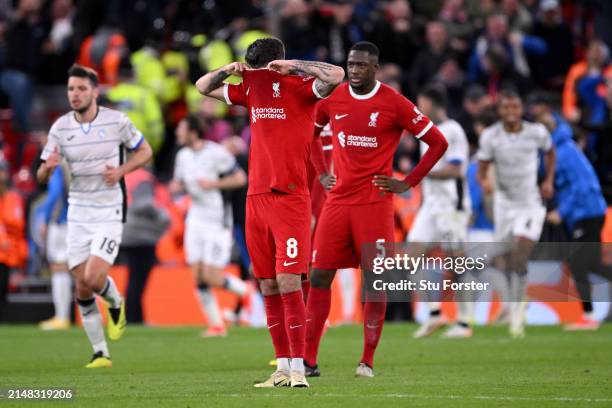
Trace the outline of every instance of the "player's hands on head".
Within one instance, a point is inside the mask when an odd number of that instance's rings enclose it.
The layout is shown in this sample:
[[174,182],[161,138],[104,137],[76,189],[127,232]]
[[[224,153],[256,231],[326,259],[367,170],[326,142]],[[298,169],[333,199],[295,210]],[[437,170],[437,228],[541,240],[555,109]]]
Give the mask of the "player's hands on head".
[[46,162],[45,160],[45,165],[49,170],[53,169],[58,166],[61,160],[61,157],[59,153],[58,147],[55,147],[53,152],[48,156]]
[[323,185],[324,189],[328,191],[332,189],[336,184],[337,180],[336,176],[334,174],[330,174],[324,173],[319,176],[319,180],[322,185]]
[[241,77],[243,72],[248,69],[248,65],[242,62],[234,62],[225,66],[224,69],[228,74],[237,76]]
[[554,189],[553,182],[551,181],[546,180],[541,184],[540,188],[541,194],[543,198],[547,200],[552,199],[552,198],[554,194]]
[[117,167],[106,165],[106,168],[103,173],[103,177],[104,181],[108,186],[112,186],[119,182],[124,175],[121,167]]
[[268,63],[267,69],[277,72],[280,74],[285,75],[291,74],[294,70],[294,65],[293,61],[289,60],[275,60]]
[[375,175],[372,181],[373,184],[382,191],[394,193],[398,194],[402,193],[406,191],[410,188],[410,185],[406,183],[402,180],[395,179],[391,177],[383,175]]

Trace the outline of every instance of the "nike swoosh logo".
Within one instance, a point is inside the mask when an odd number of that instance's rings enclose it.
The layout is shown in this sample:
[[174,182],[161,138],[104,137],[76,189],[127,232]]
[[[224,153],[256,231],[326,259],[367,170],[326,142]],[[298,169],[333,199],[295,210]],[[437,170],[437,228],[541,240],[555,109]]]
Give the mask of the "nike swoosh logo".
[[366,327],[370,329],[374,329],[379,327],[379,325],[373,325],[367,324]]
[[291,262],[287,263],[286,260],[283,264],[283,266],[289,266],[295,264],[299,263],[297,261],[293,262]]
[[270,329],[280,324],[281,323],[277,323],[269,326],[266,327],[269,329]]
[[292,329],[298,328],[303,326],[301,325],[291,326],[290,324],[289,328]]
[[74,139],[75,135],[74,135],[67,137],[67,140],[70,141]]
[[343,118],[349,115],[350,114],[337,115],[336,113],[335,118],[337,120],[341,119]]
[[249,95],[250,89],[250,87],[248,87],[246,93],[246,95]]

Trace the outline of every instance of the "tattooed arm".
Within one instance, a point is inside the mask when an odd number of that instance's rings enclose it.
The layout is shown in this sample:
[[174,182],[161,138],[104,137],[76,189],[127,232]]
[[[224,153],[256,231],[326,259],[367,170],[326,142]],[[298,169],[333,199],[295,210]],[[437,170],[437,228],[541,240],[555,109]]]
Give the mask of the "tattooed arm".
[[268,63],[268,69],[273,70],[281,74],[285,75],[289,74],[302,73],[316,78],[315,87],[319,95],[322,97],[328,96],[343,80],[345,74],[343,68],[335,65],[317,61],[291,60],[278,60]]
[[232,75],[241,76],[244,70],[248,69],[245,63],[235,62],[218,69],[207,73],[196,81],[196,87],[201,94],[212,97],[221,101],[225,101],[222,86],[225,79]]

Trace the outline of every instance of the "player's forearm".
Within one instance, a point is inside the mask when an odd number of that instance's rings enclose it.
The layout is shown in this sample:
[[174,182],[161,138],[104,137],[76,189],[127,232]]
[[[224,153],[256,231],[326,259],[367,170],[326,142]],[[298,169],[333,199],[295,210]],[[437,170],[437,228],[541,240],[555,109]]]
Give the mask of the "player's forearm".
[[441,180],[461,178],[462,176],[461,169],[461,165],[455,164],[447,164],[442,168],[438,170],[430,172],[427,176],[428,178]]
[[554,183],[555,172],[556,166],[556,153],[554,148],[551,148],[545,155],[546,174],[545,179],[547,182]]
[[488,173],[489,163],[485,161],[479,161],[478,166],[478,170],[476,174],[476,179],[481,188],[484,188],[485,184],[487,184]]
[[329,95],[344,79],[345,73],[343,68],[335,65],[317,61],[291,60],[292,66],[292,71],[296,73],[302,73],[316,78],[318,80],[315,83],[316,90],[320,96],[324,97]]
[[329,174],[329,170],[324,156],[323,148],[320,137],[318,135],[320,132],[320,128],[318,132],[315,126],[315,136],[312,143],[311,148],[310,160],[318,175]]
[[227,79],[231,74],[225,67],[221,67],[204,75],[196,81],[196,87],[200,93],[204,95],[208,95],[215,90],[221,87],[224,83],[225,79]]
[[429,146],[428,150],[418,163],[404,180],[407,183],[412,187],[416,186],[431,170],[444,154],[448,147],[448,143],[436,126],[432,126],[431,128],[420,140]]
[[151,160],[152,156],[152,148],[146,140],[143,140],[142,144],[138,148],[130,157],[121,167],[123,175],[127,174],[143,166]]
[[246,186],[247,180],[246,173],[242,169],[238,169],[231,174],[224,177],[220,179],[217,183],[217,188],[223,190],[240,188]]
[[43,161],[39,167],[36,174],[38,182],[42,184],[47,184],[51,175],[53,169],[50,169]]

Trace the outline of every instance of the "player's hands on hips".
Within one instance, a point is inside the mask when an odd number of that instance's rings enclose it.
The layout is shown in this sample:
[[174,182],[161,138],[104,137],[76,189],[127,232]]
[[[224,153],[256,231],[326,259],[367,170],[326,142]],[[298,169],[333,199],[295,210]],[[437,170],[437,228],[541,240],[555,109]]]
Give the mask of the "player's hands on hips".
[[267,68],[280,74],[285,75],[291,74],[294,70],[294,64],[292,60],[275,60],[268,63]]
[[323,185],[324,189],[328,191],[332,189],[336,184],[337,180],[336,176],[333,174],[329,174],[325,173],[320,175],[319,178],[320,183]]
[[55,147],[53,152],[48,156],[46,162],[45,160],[45,165],[48,170],[52,170],[60,164],[61,158],[59,151],[57,147]]
[[225,66],[223,69],[225,71],[229,74],[241,77],[243,72],[244,71],[248,69],[248,67],[245,63],[239,62],[234,62]]
[[554,192],[553,182],[548,180],[546,180],[541,184],[540,188],[541,194],[543,198],[547,200],[552,199]]
[[376,187],[383,191],[388,192],[394,193],[398,194],[407,191],[411,186],[402,180],[395,179],[391,177],[383,175],[375,175],[372,182]]
[[562,219],[560,213],[556,209],[547,213],[546,220],[550,223],[554,225],[559,225],[562,223]]
[[119,182],[124,175],[121,167],[117,167],[106,165],[106,168],[103,173],[103,177],[104,181],[108,186],[112,186]]

